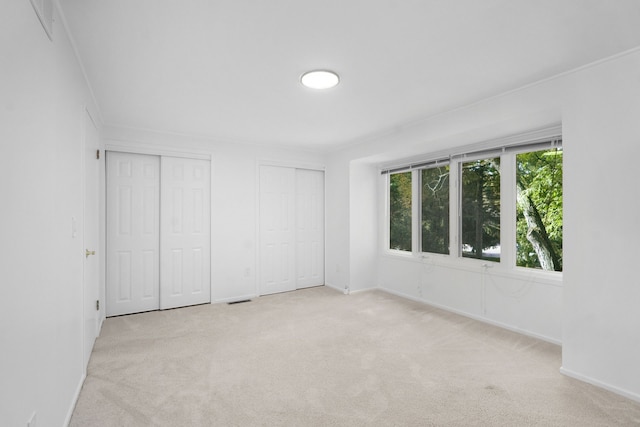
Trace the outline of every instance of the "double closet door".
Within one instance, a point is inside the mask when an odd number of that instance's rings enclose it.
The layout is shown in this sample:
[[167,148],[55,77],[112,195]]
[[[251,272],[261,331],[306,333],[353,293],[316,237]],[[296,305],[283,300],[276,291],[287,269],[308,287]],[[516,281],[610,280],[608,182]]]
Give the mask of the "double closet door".
[[210,165],[208,160],[112,152],[107,152],[107,242],[106,315],[111,316],[206,303],[210,302]]
[[259,286],[261,295],[283,292],[324,284],[324,171],[262,165],[260,169],[259,225],[260,229],[260,282]]

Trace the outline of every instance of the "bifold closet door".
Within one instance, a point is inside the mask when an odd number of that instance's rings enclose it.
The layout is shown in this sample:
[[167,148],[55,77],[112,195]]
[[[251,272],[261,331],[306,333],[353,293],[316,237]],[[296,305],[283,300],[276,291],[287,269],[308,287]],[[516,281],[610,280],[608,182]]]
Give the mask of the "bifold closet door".
[[107,168],[107,206],[106,315],[111,316],[159,309],[159,232],[160,158],[156,156],[114,152],[107,152],[106,162]]
[[295,210],[294,200],[295,196],[295,169],[291,168],[268,166],[260,166],[259,208],[260,246],[260,294],[264,295],[288,291],[296,289],[295,270],[295,226],[294,222]]
[[107,152],[107,251],[106,314],[111,316],[192,305],[210,302],[210,162],[205,160],[111,152]]
[[260,211],[259,215],[260,239],[260,276],[259,291],[261,295],[287,291],[324,284],[324,173],[320,171],[271,166],[260,166]]
[[210,161],[204,160],[170,157],[161,157],[161,247],[160,308],[164,309],[210,302]]

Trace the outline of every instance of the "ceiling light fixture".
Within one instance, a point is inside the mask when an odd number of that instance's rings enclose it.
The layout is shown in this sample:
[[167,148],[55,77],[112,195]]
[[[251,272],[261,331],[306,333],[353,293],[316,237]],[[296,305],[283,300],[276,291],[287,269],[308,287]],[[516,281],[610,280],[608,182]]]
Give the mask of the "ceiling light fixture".
[[300,79],[302,85],[309,88],[316,89],[328,89],[336,86],[340,81],[339,77],[335,72],[326,70],[313,70],[315,71],[310,71],[303,74]]

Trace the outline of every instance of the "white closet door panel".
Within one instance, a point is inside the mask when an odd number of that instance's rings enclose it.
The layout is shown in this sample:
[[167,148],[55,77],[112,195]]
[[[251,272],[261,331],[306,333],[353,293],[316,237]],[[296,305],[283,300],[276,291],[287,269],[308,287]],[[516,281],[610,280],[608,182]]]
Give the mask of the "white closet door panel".
[[312,170],[299,169],[295,170],[296,230],[296,289],[320,285],[324,285],[324,172]]
[[206,160],[168,157],[162,157],[161,226],[160,308],[164,309],[206,303],[210,302],[210,162]]
[[259,193],[260,197],[260,294],[263,295],[288,291],[296,289],[295,266],[295,208],[294,204],[295,192],[295,169],[269,166],[260,166],[260,185]]
[[155,156],[113,152],[107,152],[107,251],[106,314],[111,316],[159,309],[159,232],[160,158]]

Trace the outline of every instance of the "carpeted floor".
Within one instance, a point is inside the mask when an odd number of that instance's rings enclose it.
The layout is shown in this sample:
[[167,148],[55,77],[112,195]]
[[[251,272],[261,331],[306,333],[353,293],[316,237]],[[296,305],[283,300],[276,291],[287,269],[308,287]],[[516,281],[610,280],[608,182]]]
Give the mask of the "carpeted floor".
[[246,303],[207,305],[106,319],[92,355],[88,374],[71,421],[71,426],[499,426],[640,426],[640,404],[560,374],[561,352],[560,347],[377,291],[345,295],[328,288],[321,287],[264,297]]

